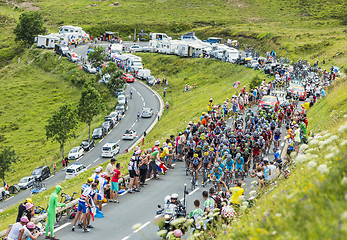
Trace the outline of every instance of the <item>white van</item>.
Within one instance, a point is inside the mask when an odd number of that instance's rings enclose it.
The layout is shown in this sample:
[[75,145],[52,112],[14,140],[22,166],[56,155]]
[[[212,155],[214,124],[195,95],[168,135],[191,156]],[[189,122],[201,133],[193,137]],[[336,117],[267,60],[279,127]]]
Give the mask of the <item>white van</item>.
[[135,78],[136,77],[143,80],[147,79],[151,74],[151,71],[148,69],[139,69],[137,72],[137,74],[135,74]]
[[102,148],[102,151],[101,156],[104,157],[109,157],[111,158],[118,154],[120,152],[120,148],[119,145],[114,142],[110,142],[106,143]]
[[136,73],[139,69],[143,69],[142,61],[141,57],[135,56],[136,55],[131,55],[127,60],[126,64],[129,69],[130,67],[130,72],[134,72]]
[[74,163],[65,170],[66,174],[65,178],[68,179],[70,179],[77,176],[82,173],[86,171],[87,171],[87,169],[83,164],[79,163]]
[[53,49],[55,46],[55,44],[59,44],[60,40],[60,36],[61,35],[52,33],[48,35],[38,35],[35,39],[37,42],[37,47]]

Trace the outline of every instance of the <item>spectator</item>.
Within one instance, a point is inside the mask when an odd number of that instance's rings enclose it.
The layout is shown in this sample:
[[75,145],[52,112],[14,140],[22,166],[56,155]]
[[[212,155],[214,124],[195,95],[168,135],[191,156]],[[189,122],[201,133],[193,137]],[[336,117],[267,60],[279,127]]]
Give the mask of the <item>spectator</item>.
[[121,166],[119,162],[118,164],[117,162],[116,167],[113,171],[114,171],[111,181],[111,196],[110,202],[120,203],[119,202],[117,199],[119,189],[119,185],[118,183],[120,176],[121,178],[123,174],[120,172]]
[[33,202],[31,198],[27,198],[24,202],[25,203],[21,203],[18,208],[18,212],[16,222],[20,222],[21,217],[22,217],[24,212],[26,209],[26,204],[29,203],[33,204]]
[[[139,169],[139,162],[141,161],[141,157],[140,156],[141,152],[142,151],[138,150],[135,152],[135,156],[133,156],[130,160],[130,162],[128,167],[130,178],[128,193],[139,192],[139,186],[138,186],[140,170]],[[135,189],[134,187],[135,185]]]
[[24,227],[29,221],[27,217],[26,216],[22,216],[24,217],[21,217],[19,222],[17,222],[8,228],[6,235],[6,239],[9,240],[21,240],[24,232]]
[[232,188],[230,191],[231,195],[232,193],[231,200],[232,205],[238,208],[239,208],[241,203],[240,198],[240,196],[244,195],[244,190],[245,189],[241,188],[241,181],[239,181],[236,183],[236,187]]

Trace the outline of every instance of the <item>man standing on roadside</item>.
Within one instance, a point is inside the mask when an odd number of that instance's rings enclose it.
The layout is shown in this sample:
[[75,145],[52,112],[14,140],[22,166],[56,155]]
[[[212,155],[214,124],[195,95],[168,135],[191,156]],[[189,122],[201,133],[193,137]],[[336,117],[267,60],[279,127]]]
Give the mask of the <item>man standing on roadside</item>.
[[[135,156],[132,156],[132,159],[131,157],[129,165],[128,167],[130,178],[128,193],[138,192],[140,191],[138,185],[140,171],[139,168],[139,162],[141,161],[140,156],[141,152],[142,151],[138,150],[135,152]],[[134,186],[135,184],[135,188],[133,191]]]
[[[107,166],[105,171],[106,173],[106,177],[107,183],[110,183],[111,178],[115,175],[114,174],[115,166],[114,165],[117,160],[115,158],[111,158],[110,162]],[[110,199],[113,199],[113,193],[111,190],[110,196],[111,194]]]
[[[111,197],[110,202],[120,203],[119,202],[117,199],[119,187],[118,182],[120,177],[122,177],[122,173],[120,171],[121,167],[120,163],[117,163],[114,172],[113,176],[111,180],[111,191],[112,199]],[[113,199],[113,195],[114,193],[114,197]]]

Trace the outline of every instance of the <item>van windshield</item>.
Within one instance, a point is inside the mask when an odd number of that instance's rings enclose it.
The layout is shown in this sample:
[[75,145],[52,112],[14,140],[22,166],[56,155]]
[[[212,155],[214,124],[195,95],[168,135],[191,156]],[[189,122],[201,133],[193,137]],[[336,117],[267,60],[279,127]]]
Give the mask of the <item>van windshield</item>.
[[67,168],[66,173],[75,173],[75,170],[73,169],[68,169]]
[[135,66],[142,66],[142,65],[141,61],[134,61],[133,64]]
[[103,147],[103,151],[110,151],[112,149],[109,147]]

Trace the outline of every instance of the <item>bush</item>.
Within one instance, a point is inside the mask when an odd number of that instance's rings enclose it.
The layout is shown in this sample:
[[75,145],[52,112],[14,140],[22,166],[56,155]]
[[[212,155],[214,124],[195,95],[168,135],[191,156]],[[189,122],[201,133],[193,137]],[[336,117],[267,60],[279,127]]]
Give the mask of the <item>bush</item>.
[[262,81],[262,79],[258,76],[260,75],[257,75],[253,77],[249,86],[250,86],[250,90],[255,88],[256,87],[260,86]]

